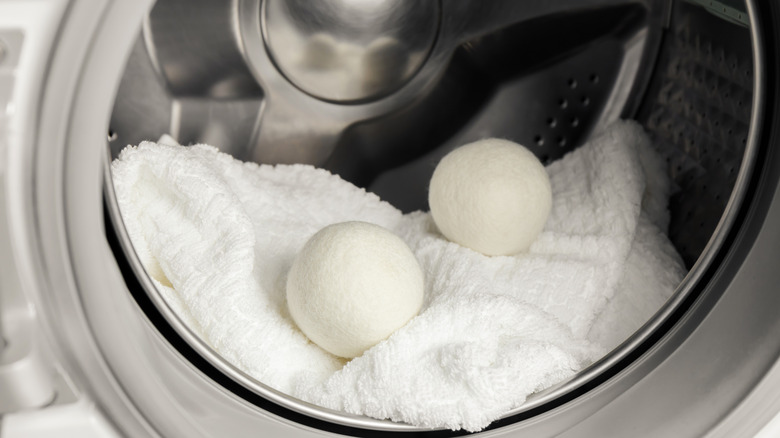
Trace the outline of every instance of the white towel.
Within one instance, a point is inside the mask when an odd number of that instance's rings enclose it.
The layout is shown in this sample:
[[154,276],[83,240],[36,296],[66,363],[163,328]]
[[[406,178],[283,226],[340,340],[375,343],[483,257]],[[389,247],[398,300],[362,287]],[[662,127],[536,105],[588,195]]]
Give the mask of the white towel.
[[[509,257],[487,257],[444,240],[427,213],[401,214],[395,207],[323,170],[303,165],[260,165],[239,162],[209,146],[144,143],[124,150],[112,166],[115,189],[127,230],[143,264],[172,309],[230,362],[265,384],[296,397],[329,408],[428,427],[479,430],[508,411],[521,405],[528,395],[548,387],[586,367],[637,329],[670,295],[686,271],[662,230],[669,221],[666,211],[669,183],[662,165],[638,124],[621,121],[592,141],[547,167],[553,188],[553,210],[544,231],[526,254]],[[420,315],[363,355],[345,364],[308,341],[289,318],[284,297],[285,277],[295,255],[311,235],[328,224],[351,220],[372,222],[392,230],[409,244],[426,274],[425,302]]]

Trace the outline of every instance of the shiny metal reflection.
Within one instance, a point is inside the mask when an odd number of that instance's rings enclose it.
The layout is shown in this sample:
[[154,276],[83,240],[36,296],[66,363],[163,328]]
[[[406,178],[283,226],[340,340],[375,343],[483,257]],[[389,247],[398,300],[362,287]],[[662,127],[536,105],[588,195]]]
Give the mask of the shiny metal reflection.
[[264,2],[262,19],[264,40],[272,59],[284,76],[302,90],[320,99],[342,102],[377,98],[397,90],[420,69],[435,42],[439,18],[439,3],[434,1],[338,0],[315,2],[303,0],[269,0]]

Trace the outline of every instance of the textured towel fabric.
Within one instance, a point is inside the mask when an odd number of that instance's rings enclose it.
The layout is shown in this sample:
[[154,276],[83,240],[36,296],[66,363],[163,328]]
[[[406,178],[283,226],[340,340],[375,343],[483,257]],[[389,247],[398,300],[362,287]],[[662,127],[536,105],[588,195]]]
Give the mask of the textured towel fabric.
[[[428,213],[402,214],[391,205],[321,169],[303,165],[261,165],[240,162],[204,144],[188,147],[147,142],[125,149],[112,166],[115,189],[128,233],[144,266],[173,310],[200,336],[234,365],[267,385],[304,400],[333,409],[429,427],[480,430],[506,412],[521,405],[528,396],[575,374],[624,340],[664,303],[686,272],[665,234],[670,183],[642,128],[631,122],[618,122],[595,139],[547,167],[553,190],[553,210],[544,230],[525,255],[489,258],[446,240],[438,233]],[[393,231],[409,244],[426,274],[425,301],[421,313],[387,339],[348,363],[332,356],[307,340],[290,319],[285,302],[285,276],[297,252],[311,235],[328,224],[356,220],[374,223]]]

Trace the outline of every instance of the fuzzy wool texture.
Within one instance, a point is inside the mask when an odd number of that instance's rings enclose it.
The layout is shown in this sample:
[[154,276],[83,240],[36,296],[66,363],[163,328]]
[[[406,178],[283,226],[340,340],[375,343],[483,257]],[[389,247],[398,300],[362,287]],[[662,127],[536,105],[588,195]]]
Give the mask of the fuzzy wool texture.
[[366,222],[350,221],[330,225],[317,232],[305,245],[296,257],[288,274],[286,295],[289,312],[299,328],[308,338],[327,351],[337,356],[351,359],[388,337],[418,313],[422,305],[424,289],[424,276],[416,258],[404,241],[386,229]]
[[[444,239],[427,212],[405,214],[373,195],[321,169],[303,165],[260,165],[240,162],[206,145],[185,147],[147,142],[125,149],[112,166],[115,189],[128,233],[143,264],[172,309],[200,336],[234,365],[265,384],[293,396],[332,409],[426,427],[478,430],[524,402],[528,396],[574,375],[616,346],[643,324],[673,292],[686,270],[665,234],[670,183],[660,160],[638,124],[620,121],[589,142],[547,167],[554,198],[548,222],[525,254],[489,257]],[[420,315],[363,354],[347,363],[314,345],[299,331],[286,309],[285,290],[286,276],[296,255],[312,235],[327,225],[346,221],[362,221],[380,225],[402,238],[413,251],[425,275],[425,295]]]
[[428,197],[431,215],[439,231],[450,240],[486,255],[512,255],[527,250],[543,228],[550,212],[552,202],[549,178],[542,164],[532,152],[518,144],[504,139],[488,138],[456,148],[440,160],[431,179]]

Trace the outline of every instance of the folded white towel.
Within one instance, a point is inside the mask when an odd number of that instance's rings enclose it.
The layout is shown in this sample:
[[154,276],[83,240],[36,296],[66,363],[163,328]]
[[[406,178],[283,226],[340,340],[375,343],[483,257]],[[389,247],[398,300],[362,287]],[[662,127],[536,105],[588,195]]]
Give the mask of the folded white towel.
[[[403,215],[391,205],[321,169],[300,165],[259,165],[239,162],[205,144],[188,147],[147,142],[125,149],[112,166],[115,189],[127,230],[144,266],[173,310],[229,361],[268,386],[325,407],[424,426],[478,431],[507,411],[522,404],[528,396],[576,373],[630,335],[667,299],[685,273],[680,259],[659,227],[665,227],[669,181],[640,126],[622,121],[594,140],[549,166],[554,204],[546,228],[527,253],[509,257],[487,257],[444,240],[426,212]],[[286,311],[284,279],[295,255],[311,235],[328,224],[353,220],[372,222],[391,230],[408,242],[426,274],[425,302],[421,314],[386,340],[346,364],[309,342],[297,329]]]

